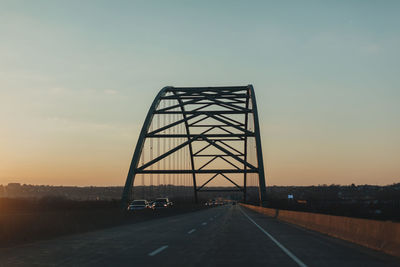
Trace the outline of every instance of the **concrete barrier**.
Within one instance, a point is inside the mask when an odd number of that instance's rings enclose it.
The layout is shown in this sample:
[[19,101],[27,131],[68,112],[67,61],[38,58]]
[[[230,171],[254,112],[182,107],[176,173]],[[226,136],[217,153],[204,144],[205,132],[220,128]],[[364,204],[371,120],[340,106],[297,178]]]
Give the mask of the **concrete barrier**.
[[283,221],[301,226],[308,229],[316,231],[338,238],[371,248],[400,258],[400,223],[396,223],[389,221],[381,221],[355,218],[312,213],[273,209],[250,205],[242,204],[241,205],[252,210],[278,219]]

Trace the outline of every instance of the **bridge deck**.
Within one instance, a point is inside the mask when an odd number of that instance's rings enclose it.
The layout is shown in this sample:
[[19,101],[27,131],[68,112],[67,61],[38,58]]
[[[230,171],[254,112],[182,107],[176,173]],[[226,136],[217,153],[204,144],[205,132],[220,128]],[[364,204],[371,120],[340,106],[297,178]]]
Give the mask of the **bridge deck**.
[[0,249],[0,266],[30,266],[35,265],[78,266],[254,266],[261,264],[267,266],[400,266],[398,259],[343,241],[299,228],[256,213],[237,205],[219,207],[196,212],[139,223],[111,228],[105,230],[63,237],[57,239],[37,242],[27,245],[4,249]]

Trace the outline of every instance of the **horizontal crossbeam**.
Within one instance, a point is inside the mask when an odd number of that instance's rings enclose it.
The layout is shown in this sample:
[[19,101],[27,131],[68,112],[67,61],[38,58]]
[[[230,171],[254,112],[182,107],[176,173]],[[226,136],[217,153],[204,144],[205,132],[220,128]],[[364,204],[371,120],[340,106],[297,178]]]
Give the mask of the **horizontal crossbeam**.
[[206,114],[238,114],[249,113],[252,111],[243,111],[225,110],[217,110],[213,111],[173,111],[155,111],[154,114],[201,114],[199,115]]
[[[195,157],[211,157],[218,156],[220,157],[227,156],[229,155],[223,154],[200,154],[198,155],[192,155]],[[244,156],[244,154],[233,154],[236,156]]]
[[168,88],[165,90],[168,92],[176,91],[177,92],[189,92],[208,91],[215,91],[213,92],[225,91],[227,92],[247,90],[247,86],[221,86],[217,87],[174,87],[170,89]]
[[248,170],[240,169],[241,170],[233,169],[221,169],[191,170],[144,170],[138,169],[137,168],[136,173],[147,174],[163,174],[161,173],[170,174],[181,174],[190,173],[201,174],[222,173],[257,173],[259,169],[246,169]]
[[[250,98],[245,94],[238,94],[236,95],[223,95],[215,97],[217,99],[243,99]],[[167,96],[159,98],[162,100],[175,99],[191,99],[200,98],[204,99],[203,98],[202,96]]]
[[202,190],[198,190],[196,191],[207,192],[241,192],[244,190],[242,189],[200,189]]
[[[182,134],[156,134],[152,135],[149,135],[145,137],[154,138],[179,138],[194,137],[199,135],[197,134],[188,134],[190,135]],[[225,138],[234,137],[254,137],[254,133],[251,133],[247,134],[204,134],[205,137],[210,138],[222,138],[227,137]],[[201,140],[203,139],[198,139]],[[236,139],[239,140],[241,139]]]

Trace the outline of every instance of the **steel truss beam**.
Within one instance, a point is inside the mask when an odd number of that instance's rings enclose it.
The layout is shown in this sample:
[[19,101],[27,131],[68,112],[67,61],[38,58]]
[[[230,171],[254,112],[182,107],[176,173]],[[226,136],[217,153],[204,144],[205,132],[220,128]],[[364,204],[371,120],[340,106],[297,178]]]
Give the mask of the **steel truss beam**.
[[221,170],[221,169],[191,170],[167,170],[169,169],[163,170],[143,170],[137,169],[137,174],[159,174],[163,173],[170,174],[184,174],[188,173],[203,174],[208,174],[221,173],[219,172],[226,173],[232,173],[239,174],[247,172],[245,173],[258,173],[258,169],[246,170],[246,171],[242,169],[238,170],[239,169],[225,169]]
[[[195,88],[183,87],[164,87],[156,96],[147,114],[134,151],[122,196],[122,202],[124,206],[129,202],[136,174],[191,174],[193,181],[193,191],[195,200],[197,203],[197,194],[204,191],[215,192],[235,191],[243,192],[243,199],[246,200],[247,178],[249,173],[258,174],[259,194],[261,203],[266,200],[265,179],[257,107],[253,86],[218,87],[199,87]],[[187,140],[139,165],[139,161],[144,150],[144,146],[146,138],[156,138],[161,140],[183,138]],[[190,169],[154,169],[155,164],[169,157],[174,153],[187,147],[189,152]],[[170,116],[174,114],[180,114],[182,118],[175,121],[149,130],[154,116]],[[234,186],[233,190],[223,189],[215,189],[206,186],[218,176],[223,178]],[[256,152],[256,162],[249,163],[248,138],[255,140]],[[197,174],[213,174],[210,178],[199,187],[197,185],[198,179]],[[183,124],[186,133],[166,133],[171,129]],[[239,185],[229,174],[243,175],[243,186]],[[231,168],[212,168],[212,162],[215,166],[217,159]],[[160,108],[160,103],[167,100],[176,102],[168,106]],[[194,143],[203,145],[194,151]],[[248,128],[251,117],[254,129]],[[202,158],[207,160],[201,164],[196,161]],[[206,151],[211,148],[218,152],[212,152]],[[196,134],[196,129],[201,132]]]

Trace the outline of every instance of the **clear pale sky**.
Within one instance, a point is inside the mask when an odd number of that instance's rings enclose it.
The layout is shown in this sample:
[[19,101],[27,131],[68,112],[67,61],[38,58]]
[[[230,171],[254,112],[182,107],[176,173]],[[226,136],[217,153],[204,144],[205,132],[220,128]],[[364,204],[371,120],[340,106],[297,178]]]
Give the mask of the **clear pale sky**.
[[259,105],[267,185],[355,184],[392,184],[400,180],[400,1],[206,1],[0,1],[0,184],[11,182],[60,185],[120,185],[124,183],[139,130],[153,98],[162,87],[168,85],[179,86],[254,85]]

